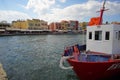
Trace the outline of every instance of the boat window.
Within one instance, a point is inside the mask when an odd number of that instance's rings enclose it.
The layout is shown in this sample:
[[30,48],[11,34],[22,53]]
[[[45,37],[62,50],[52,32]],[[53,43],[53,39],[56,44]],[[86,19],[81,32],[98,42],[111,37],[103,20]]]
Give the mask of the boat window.
[[116,32],[116,39],[118,39],[118,32]]
[[119,30],[118,39],[119,41],[120,39],[120,32]]
[[109,40],[110,34],[111,33],[107,31],[105,34],[105,40]]
[[102,31],[95,31],[95,40],[102,40]]
[[92,39],[92,32],[89,32],[89,39]]

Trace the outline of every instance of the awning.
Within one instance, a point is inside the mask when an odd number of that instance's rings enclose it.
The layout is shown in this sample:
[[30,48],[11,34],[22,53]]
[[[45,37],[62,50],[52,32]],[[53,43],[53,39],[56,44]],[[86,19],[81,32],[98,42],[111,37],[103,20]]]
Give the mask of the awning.
[[6,31],[4,29],[0,29],[0,31]]

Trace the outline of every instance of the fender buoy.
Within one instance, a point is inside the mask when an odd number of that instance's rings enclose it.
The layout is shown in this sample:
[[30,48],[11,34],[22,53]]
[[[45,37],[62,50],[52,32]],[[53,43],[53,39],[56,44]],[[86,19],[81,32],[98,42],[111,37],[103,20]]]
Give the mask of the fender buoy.
[[64,61],[68,59],[74,57],[72,56],[63,56],[62,58],[61,56],[59,67],[62,69],[72,69],[73,67],[74,66],[65,67],[63,64]]

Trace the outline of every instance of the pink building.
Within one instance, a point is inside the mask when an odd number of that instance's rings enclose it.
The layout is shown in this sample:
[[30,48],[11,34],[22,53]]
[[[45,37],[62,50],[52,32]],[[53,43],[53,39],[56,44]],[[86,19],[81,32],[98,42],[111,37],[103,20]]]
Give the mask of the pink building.
[[79,22],[78,21],[70,20],[69,23],[70,26],[69,26],[68,30],[78,30]]
[[61,27],[60,23],[56,22],[53,22],[49,24],[49,30],[53,31],[57,31],[61,29]]

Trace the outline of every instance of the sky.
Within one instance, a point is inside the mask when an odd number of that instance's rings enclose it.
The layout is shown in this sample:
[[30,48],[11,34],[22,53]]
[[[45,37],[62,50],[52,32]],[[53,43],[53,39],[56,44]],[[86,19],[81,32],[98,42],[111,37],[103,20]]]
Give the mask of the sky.
[[[98,12],[101,8],[103,3],[103,0],[0,0],[0,21],[5,21],[10,22],[18,20],[34,19],[38,19],[47,21],[48,23],[55,22],[60,22],[62,20],[78,20],[80,22],[89,22],[90,18],[92,17],[96,17],[100,15],[100,13]],[[104,12],[103,21],[106,22],[106,21],[111,22],[116,21],[120,22],[120,0],[106,0],[106,6],[105,4],[106,9],[110,9],[109,10]]]

